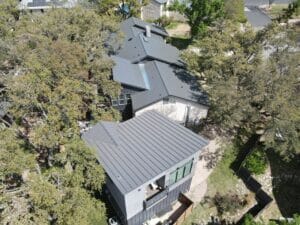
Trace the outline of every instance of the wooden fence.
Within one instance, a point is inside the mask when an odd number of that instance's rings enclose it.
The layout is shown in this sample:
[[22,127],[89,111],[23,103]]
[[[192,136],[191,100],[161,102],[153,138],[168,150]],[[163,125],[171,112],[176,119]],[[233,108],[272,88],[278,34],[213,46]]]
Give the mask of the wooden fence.
[[178,200],[182,204],[170,217],[170,221],[174,221],[170,224],[177,225],[181,225],[184,221],[192,212],[194,205],[193,201],[192,201],[187,197],[183,194],[181,193]]

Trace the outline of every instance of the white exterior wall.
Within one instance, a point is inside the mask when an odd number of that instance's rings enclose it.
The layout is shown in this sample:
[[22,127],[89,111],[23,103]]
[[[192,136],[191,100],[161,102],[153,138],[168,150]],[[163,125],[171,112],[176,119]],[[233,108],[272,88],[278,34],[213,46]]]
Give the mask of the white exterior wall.
[[207,116],[208,108],[207,106],[201,105],[193,102],[178,98],[174,97],[169,97],[169,102],[167,103],[162,100],[146,107],[135,112],[135,116],[138,116],[147,111],[154,110],[162,114],[175,121],[180,123],[184,123],[186,120],[188,109],[189,106],[190,108],[188,118],[190,123],[195,123],[195,124],[200,121],[198,120],[204,118]]

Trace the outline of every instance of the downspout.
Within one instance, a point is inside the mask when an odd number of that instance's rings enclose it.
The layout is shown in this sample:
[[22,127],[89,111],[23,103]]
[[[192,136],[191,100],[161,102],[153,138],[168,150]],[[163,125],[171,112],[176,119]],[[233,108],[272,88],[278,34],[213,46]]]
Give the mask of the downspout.
[[186,110],[185,119],[184,126],[186,127],[188,123],[189,119],[190,110],[191,106],[189,104],[187,107],[186,105]]

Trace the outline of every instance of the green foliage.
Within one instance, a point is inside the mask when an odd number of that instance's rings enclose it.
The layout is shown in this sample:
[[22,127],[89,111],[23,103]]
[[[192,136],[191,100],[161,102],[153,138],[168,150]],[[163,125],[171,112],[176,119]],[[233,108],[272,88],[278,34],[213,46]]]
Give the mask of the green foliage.
[[6,0],[0,3],[0,37],[1,39],[11,34],[14,26],[19,17],[19,10],[17,10],[17,7],[18,1],[14,0]]
[[86,146],[80,138],[79,121],[95,122],[99,120],[115,120],[120,118],[119,113],[110,106],[110,96],[117,96],[120,91],[120,85],[111,80],[111,71],[113,64],[109,57],[122,40],[117,22],[113,17],[100,16],[93,10],[79,7],[70,9],[52,9],[41,15],[24,13],[20,18],[15,15],[17,11],[15,2],[9,0],[0,6],[1,34],[0,48],[5,50],[4,54],[0,51],[0,70],[1,76],[0,85],[4,87],[3,97],[11,103],[9,111],[13,119],[13,125],[0,131],[0,147],[1,213],[0,218],[1,224],[85,224],[106,224],[106,211],[103,203],[96,198],[96,194],[100,192],[105,179],[104,171],[97,161],[93,151]]
[[213,199],[214,203],[216,206],[219,214],[222,215],[226,212],[232,213],[242,208],[246,205],[246,201],[242,199],[237,195],[228,194],[226,195],[221,195],[218,193],[217,192]]
[[[239,26],[233,25],[225,21],[219,23],[211,29],[206,37],[196,41],[191,45],[200,52],[186,50],[184,57],[188,63],[190,70],[199,78],[199,83],[207,92],[210,98],[211,106],[209,115],[211,120],[217,123],[231,134],[238,136],[242,140],[254,134],[262,135],[260,141],[264,142],[267,148],[272,147],[288,159],[299,153],[299,130],[300,117],[299,110],[300,102],[298,97],[299,93],[299,84],[298,79],[299,69],[298,65],[300,54],[294,51],[296,44],[295,31],[273,25],[262,31],[255,33],[251,28],[246,26],[242,31]],[[261,60],[262,48],[269,46],[274,50],[270,57],[263,61]]]
[[280,221],[276,222],[274,221],[270,221],[266,223],[259,221],[255,221],[251,215],[246,215],[245,220],[242,224],[243,225],[299,225],[300,223],[300,216],[298,215],[294,215],[293,219],[294,220],[289,222],[287,221]]
[[165,28],[169,26],[171,23],[172,25],[173,18],[170,18],[166,16],[163,16],[159,18],[154,22],[160,26],[164,27]]
[[92,3],[92,6],[90,7],[95,7],[100,15],[116,16],[120,15],[118,11],[121,3],[128,5],[130,11],[128,16],[130,17],[131,16],[140,17],[141,9],[141,7],[147,4],[148,2],[148,0],[130,0],[126,1],[106,0],[86,0],[91,3]]
[[232,187],[236,186],[238,181],[238,178],[230,167],[236,158],[238,151],[238,150],[233,144],[229,144],[224,148],[221,160],[219,161],[209,177],[208,178],[208,190],[207,194],[212,197],[217,193],[221,193],[219,194],[224,195],[231,191]]
[[278,21],[279,22],[288,22],[288,20],[292,18],[294,15],[299,16],[300,14],[300,0],[296,0],[289,4],[287,8],[283,9],[281,14],[276,18]]
[[[15,132],[12,128],[6,128],[4,129],[0,129],[0,180],[4,181],[10,176],[15,175],[19,175],[15,178],[21,177],[24,170],[28,170],[33,169],[35,165],[34,154],[33,150],[29,148],[26,145],[25,141],[20,138]],[[8,186],[13,185],[19,180],[10,180]]]
[[195,0],[187,0],[183,2],[183,3],[177,0],[170,6],[170,10],[177,11],[187,17],[189,25],[191,26],[191,34],[193,38],[202,36],[207,33],[208,26],[212,25],[214,21],[224,16],[224,4],[223,0],[201,0],[203,1]]
[[268,163],[266,155],[263,149],[255,149],[246,159],[244,163],[245,163],[244,166],[252,173],[259,175],[264,173],[267,167]]
[[224,7],[225,17],[230,20],[242,23],[245,23],[247,20],[244,11],[244,1],[242,0],[227,0],[226,2],[225,0]]

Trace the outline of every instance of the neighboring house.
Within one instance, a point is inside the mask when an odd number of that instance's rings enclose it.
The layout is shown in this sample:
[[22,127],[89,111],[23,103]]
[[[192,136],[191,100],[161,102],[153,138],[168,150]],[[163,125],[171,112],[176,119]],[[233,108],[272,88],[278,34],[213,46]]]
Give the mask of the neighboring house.
[[247,6],[259,6],[264,7],[269,6],[273,4],[289,4],[293,2],[295,0],[245,0],[244,2],[246,7]]
[[268,16],[264,9],[261,8],[257,6],[245,6],[245,14],[249,23],[252,25],[255,30],[259,30],[262,29],[268,25],[272,22],[271,18]]
[[206,117],[208,109],[208,102],[207,95],[200,89],[194,77],[187,72],[184,62],[180,58],[180,53],[178,49],[168,44],[164,40],[168,35],[164,29],[152,24],[144,22],[135,18],[130,18],[122,23],[121,28],[125,35],[125,39],[123,47],[118,51],[117,55],[111,57],[115,63],[113,70],[113,79],[123,85],[122,93],[119,98],[112,100],[112,105],[116,107],[129,117],[131,112],[135,115],[141,115],[144,111],[155,110],[168,117],[180,123],[196,123],[202,118]]
[[201,151],[208,143],[208,141],[186,128],[154,111],[150,111],[123,123],[105,122],[101,122],[97,124],[81,136],[89,146],[95,149],[97,158],[103,167],[107,175],[106,187],[109,193],[109,198],[123,225],[140,225],[159,214],[170,210],[172,203],[176,202],[180,193],[183,193],[189,190],[195,167]]
[[168,7],[175,1],[173,0],[149,0],[149,3],[145,6],[142,7],[141,12],[141,19],[144,20],[155,20],[163,16],[170,17],[172,17],[177,20],[185,20],[184,16],[176,12],[170,11],[169,12]]
[[77,5],[78,0],[20,0],[19,7],[20,9],[27,10],[38,11],[42,11],[53,8],[53,7],[58,8],[71,8]]
[[293,2],[295,0],[246,0],[244,1],[245,9],[245,14],[249,23],[252,25],[255,30],[259,30],[262,29],[268,25],[272,22],[271,18],[267,13],[266,9],[272,7],[272,5],[277,5],[275,4],[283,5],[287,5]]
[[146,20],[154,20],[166,15],[166,9],[168,0],[149,0],[149,2],[147,5],[142,7],[141,12],[141,19]]

